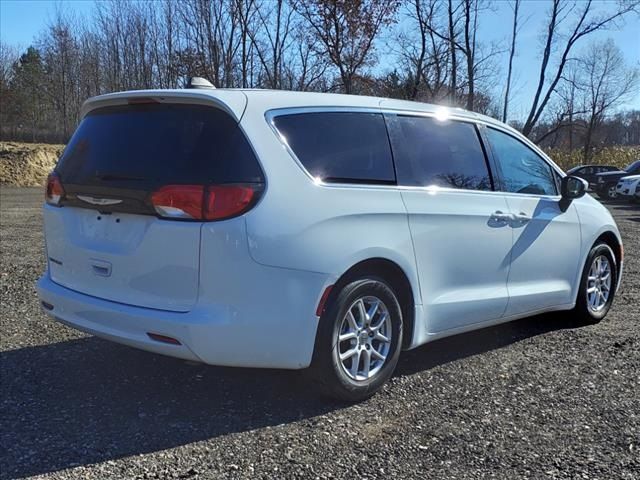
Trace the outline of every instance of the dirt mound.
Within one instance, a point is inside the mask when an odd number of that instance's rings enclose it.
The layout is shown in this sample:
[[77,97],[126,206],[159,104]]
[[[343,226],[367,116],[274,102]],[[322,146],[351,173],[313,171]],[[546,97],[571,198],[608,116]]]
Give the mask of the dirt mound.
[[65,145],[39,144],[33,144],[13,142],[0,142],[0,183],[18,186],[43,186],[48,174],[54,167],[58,158],[59,158]]

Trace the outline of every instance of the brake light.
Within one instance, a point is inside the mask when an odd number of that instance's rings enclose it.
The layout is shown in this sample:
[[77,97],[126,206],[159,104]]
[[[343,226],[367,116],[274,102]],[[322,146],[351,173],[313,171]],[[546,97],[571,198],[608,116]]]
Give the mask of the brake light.
[[239,215],[248,210],[255,198],[256,190],[254,186],[246,185],[221,185],[215,186],[189,185],[169,185],[161,188],[152,194],[151,201],[154,208],[159,215],[166,218],[204,220],[220,220]]
[[64,189],[58,175],[54,172],[49,174],[47,179],[45,195],[45,201],[49,204],[58,206],[65,193]]

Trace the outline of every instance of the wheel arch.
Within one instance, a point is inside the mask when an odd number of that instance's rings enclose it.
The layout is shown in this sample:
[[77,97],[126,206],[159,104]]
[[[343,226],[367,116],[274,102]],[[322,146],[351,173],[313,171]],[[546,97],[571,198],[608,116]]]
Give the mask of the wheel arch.
[[591,248],[598,243],[602,242],[606,244],[610,247],[614,254],[617,268],[616,290],[619,288],[622,274],[622,267],[624,259],[624,251],[622,242],[616,234],[612,230],[607,230],[599,235],[593,243]]
[[598,233],[590,244],[588,244],[581,262],[581,266],[578,271],[578,275],[575,284],[574,303],[576,302],[578,296],[583,273],[589,253],[594,246],[600,243],[605,243],[613,252],[615,258],[617,274],[616,285],[616,291],[619,287],[621,282],[623,259],[624,261],[623,245],[619,236],[612,230],[607,229]]
[[330,293],[326,301],[327,305],[335,300],[342,288],[352,281],[358,278],[369,275],[378,277],[386,281],[398,296],[403,318],[403,341],[402,348],[406,349],[412,344],[415,322],[415,297],[412,285],[407,274],[400,265],[393,261],[382,257],[373,257],[358,262],[347,269],[338,279],[333,285]]

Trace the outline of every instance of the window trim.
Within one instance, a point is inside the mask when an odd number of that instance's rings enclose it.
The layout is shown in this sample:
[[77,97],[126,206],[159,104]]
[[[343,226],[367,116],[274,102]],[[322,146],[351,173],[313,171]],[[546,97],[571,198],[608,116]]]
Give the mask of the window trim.
[[[265,111],[264,116],[267,124],[274,134],[276,138],[294,160],[297,165],[314,185],[325,188],[350,188],[363,189],[413,191],[434,192],[431,187],[394,185],[341,183],[325,183],[310,174],[290,147],[275,126],[273,119],[281,115],[300,113],[338,112],[397,114],[427,117],[437,117],[436,112],[389,107],[353,106],[295,106],[270,109]],[[486,151],[492,172],[497,168],[493,154],[487,141],[483,134],[483,128],[492,128],[513,137],[535,152],[562,178],[566,175],[541,149],[525,137],[518,133],[514,134],[508,126],[501,125],[492,119],[454,108],[450,108],[449,119],[471,123],[475,124],[480,134],[481,142]],[[438,187],[437,192],[461,192],[488,195],[525,195],[560,199],[560,195],[553,196],[530,194],[517,194],[500,190],[471,190],[446,187]],[[499,182],[499,171],[492,177]],[[386,100],[381,98],[381,102]]]
[[505,195],[513,196],[540,197],[557,199],[561,197],[558,183],[556,179],[558,177],[562,178],[566,175],[548,161],[545,156],[540,154],[538,148],[532,148],[529,144],[505,129],[492,125],[486,123],[486,129],[492,129],[510,137],[521,144],[526,148],[531,151],[550,168],[550,172],[552,176],[552,182],[555,188],[555,194],[540,194],[517,192],[510,192],[505,189],[504,184],[504,175],[496,154],[493,147],[490,142],[485,130],[483,133],[488,149],[491,153],[492,163],[495,167],[497,175],[499,179],[499,192]]

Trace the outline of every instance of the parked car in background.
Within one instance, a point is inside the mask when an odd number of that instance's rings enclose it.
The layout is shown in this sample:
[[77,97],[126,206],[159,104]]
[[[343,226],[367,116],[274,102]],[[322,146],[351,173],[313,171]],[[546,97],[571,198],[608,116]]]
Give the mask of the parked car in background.
[[635,195],[639,187],[640,183],[640,175],[630,175],[632,176],[623,177],[620,179],[616,187],[617,194],[622,198],[626,199],[630,201],[635,201]]
[[83,104],[82,120],[48,181],[44,209],[47,269],[37,284],[43,310],[66,325],[118,342],[154,352],[214,365],[298,369],[306,368],[315,385],[331,396],[354,401],[370,397],[391,377],[401,352],[437,339],[544,312],[566,310],[578,322],[592,325],[603,319],[611,307],[623,267],[623,244],[614,220],[605,207],[586,193],[586,181],[566,175],[535,144],[502,122],[472,112],[412,102],[360,96],[278,91],[207,89],[134,91],[99,96]]
[[606,199],[616,199],[618,194],[616,189],[618,182],[622,177],[640,174],[640,160],[636,160],[622,170],[613,171],[596,174],[595,183],[590,186],[597,193],[599,197]]
[[583,179],[587,181],[590,185],[596,181],[596,174],[614,171],[619,171],[619,167],[608,165],[582,165],[580,166],[574,167],[566,172],[568,176],[569,175],[578,177]]

